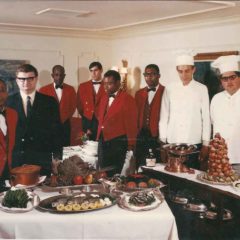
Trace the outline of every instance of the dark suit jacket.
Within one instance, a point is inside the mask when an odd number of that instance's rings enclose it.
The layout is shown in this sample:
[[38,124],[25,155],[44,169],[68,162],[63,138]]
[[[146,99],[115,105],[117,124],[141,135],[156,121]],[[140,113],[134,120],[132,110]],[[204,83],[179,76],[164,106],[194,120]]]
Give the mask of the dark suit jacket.
[[[159,125],[160,113],[162,96],[164,91],[164,88],[160,83],[157,91],[150,105],[150,129],[152,137],[157,137],[159,134]],[[148,98],[147,86],[137,91],[135,97],[136,102],[138,111],[138,125],[139,133],[143,127],[143,117],[145,104]]]
[[58,107],[56,100],[52,97],[47,96],[36,91],[34,102],[32,108],[31,115],[28,120],[25,115],[21,96],[19,92],[9,97],[7,102],[8,106],[14,109],[18,112],[18,121],[16,133],[15,146],[13,152],[12,167],[20,166],[23,164],[36,164],[42,166],[42,174],[50,174],[51,170],[51,165],[52,153],[60,155],[61,153],[61,140],[59,136],[61,136],[61,129],[59,112]]

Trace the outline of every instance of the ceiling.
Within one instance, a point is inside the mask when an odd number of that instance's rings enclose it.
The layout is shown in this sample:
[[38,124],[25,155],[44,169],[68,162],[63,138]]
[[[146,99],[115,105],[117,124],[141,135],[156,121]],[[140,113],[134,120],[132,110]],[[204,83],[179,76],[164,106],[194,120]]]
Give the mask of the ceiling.
[[67,0],[63,1],[50,1],[46,0],[42,1],[6,0],[0,0],[0,30],[4,28],[27,29],[67,30],[94,32],[108,32],[131,27],[144,25],[152,23],[169,23],[170,20],[173,23],[178,23],[185,19],[193,21],[197,21],[206,19],[221,19],[229,17],[239,16],[240,8],[240,2],[236,1],[75,1],[71,1]]

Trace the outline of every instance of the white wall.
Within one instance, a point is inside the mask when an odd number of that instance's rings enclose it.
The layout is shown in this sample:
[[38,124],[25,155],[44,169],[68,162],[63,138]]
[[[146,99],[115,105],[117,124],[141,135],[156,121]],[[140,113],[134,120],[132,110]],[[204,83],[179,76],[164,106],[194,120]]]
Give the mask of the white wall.
[[184,28],[175,30],[161,31],[152,35],[146,34],[143,36],[133,37],[129,37],[113,40],[112,45],[113,52],[112,61],[120,63],[120,59],[127,59],[129,63],[130,73],[128,80],[131,91],[133,93],[141,86],[145,86],[145,82],[142,73],[146,65],[150,63],[158,64],[162,75],[160,81],[165,85],[172,81],[178,80],[178,77],[175,68],[175,58],[174,51],[184,48],[196,50],[196,53],[240,50],[240,22],[212,26]]
[[27,60],[39,70],[39,87],[51,82],[51,77],[50,75],[52,67],[56,64],[64,65],[66,72],[66,78],[65,82],[70,84],[77,88],[79,83],[87,80],[89,76],[88,71],[88,66],[91,61],[98,60],[102,62],[104,66],[111,66],[111,60],[109,56],[111,56],[111,47],[109,41],[103,40],[85,38],[79,39],[81,38],[53,37],[28,35],[0,33],[1,44],[0,45],[0,58],[4,59]]
[[116,37],[115,39],[109,40],[98,38],[63,37],[20,34],[0,33],[1,44],[0,45],[0,59],[12,59],[27,60],[38,68],[40,73],[39,80],[39,85],[41,86],[51,82],[50,74],[52,66],[56,64],[63,64],[66,70],[66,82],[77,88],[78,84],[88,79],[88,67],[89,63],[95,60],[99,60],[103,65],[105,70],[114,65],[122,66],[121,59],[127,59],[129,64],[129,70],[128,85],[132,94],[134,94],[136,90],[145,85],[142,75],[145,66],[150,63],[155,63],[160,66],[161,74],[161,82],[165,85],[170,82],[178,79],[175,69],[174,51],[183,48],[188,48],[195,49],[196,53],[205,52],[240,50],[240,22],[230,22],[224,24],[197,26],[179,29],[157,30],[151,34],[142,32],[142,35],[137,35],[132,32],[132,37]]

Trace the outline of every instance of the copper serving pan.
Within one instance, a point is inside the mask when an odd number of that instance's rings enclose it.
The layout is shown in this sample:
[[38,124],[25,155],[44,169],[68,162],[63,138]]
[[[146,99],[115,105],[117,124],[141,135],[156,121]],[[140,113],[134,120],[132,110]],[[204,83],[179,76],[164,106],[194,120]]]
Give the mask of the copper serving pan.
[[20,184],[28,186],[28,185],[32,185],[36,184],[39,180],[41,166],[35,165],[22,165],[24,166],[17,167],[10,170],[10,184],[13,186]]

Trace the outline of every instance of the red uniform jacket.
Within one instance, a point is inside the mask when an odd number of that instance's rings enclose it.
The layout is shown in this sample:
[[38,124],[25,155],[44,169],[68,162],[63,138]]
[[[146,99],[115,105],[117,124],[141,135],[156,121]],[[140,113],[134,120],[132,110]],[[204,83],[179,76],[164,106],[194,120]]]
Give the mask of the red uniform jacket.
[[[61,122],[63,123],[67,120],[71,118],[74,113],[76,109],[76,94],[75,89],[71,86],[67,84],[64,83],[63,86],[62,96],[59,105],[59,109]],[[39,91],[40,92],[46,95],[54,97],[59,103],[58,99],[54,86],[54,84],[52,83],[41,88]]]
[[[164,88],[160,83],[157,91],[150,105],[150,128],[151,134],[153,137],[157,137],[159,134],[159,124],[160,114],[161,102],[164,89]],[[135,97],[136,102],[138,111],[138,129],[139,131],[142,129],[143,125],[143,117],[145,104],[147,100],[148,96],[147,87],[145,87],[136,92]]]
[[[7,107],[6,110],[6,115],[5,115],[7,127],[7,137],[4,136],[1,130],[0,131],[0,176],[1,176],[5,166],[7,159],[8,161],[8,165],[10,170],[11,169],[12,157],[12,153],[15,142],[15,134],[18,117],[17,113],[16,111],[12,109]],[[8,145],[7,147],[6,137],[8,140]]]
[[108,96],[106,95],[102,98],[100,104],[99,109],[98,122],[99,120],[97,139],[99,139],[102,130],[103,136],[105,141],[107,141],[122,135],[126,135],[128,139],[128,145],[133,147],[136,143],[137,131],[137,113],[136,104],[134,98],[125,92],[119,91],[116,96],[110,107],[108,109]]
[[79,85],[78,91],[77,94],[77,108],[80,115],[85,117],[89,120],[93,120],[92,119],[94,112],[96,117],[97,117],[98,110],[100,101],[103,96],[106,96],[106,93],[104,89],[103,82],[101,84],[99,88],[98,92],[95,97],[95,105],[94,102],[94,88],[91,80],[88,81],[83,83]]

